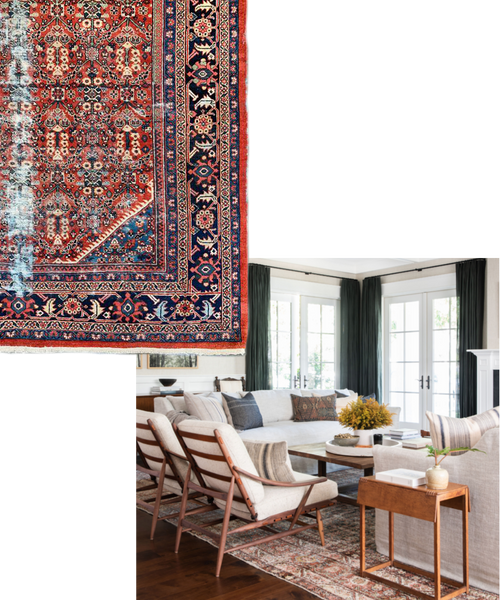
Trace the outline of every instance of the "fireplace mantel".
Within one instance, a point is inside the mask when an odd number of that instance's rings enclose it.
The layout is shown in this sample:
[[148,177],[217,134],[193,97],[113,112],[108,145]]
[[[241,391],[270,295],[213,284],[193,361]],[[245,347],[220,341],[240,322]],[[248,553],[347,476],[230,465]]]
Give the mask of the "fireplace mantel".
[[493,408],[493,371],[499,369],[499,349],[477,349],[467,351],[476,355],[477,359],[477,413],[479,414],[489,409]]

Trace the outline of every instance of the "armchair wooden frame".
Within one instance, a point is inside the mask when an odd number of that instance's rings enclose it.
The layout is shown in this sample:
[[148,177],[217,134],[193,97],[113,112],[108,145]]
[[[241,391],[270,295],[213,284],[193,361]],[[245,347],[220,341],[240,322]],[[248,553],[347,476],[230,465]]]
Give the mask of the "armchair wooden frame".
[[[291,535],[313,528],[318,529],[322,545],[325,545],[323,524],[320,509],[336,504],[336,499],[331,499],[308,505],[306,504],[314,485],[327,481],[326,477],[296,483],[278,482],[254,475],[234,465],[220,433],[216,429],[213,436],[182,432],[174,424],[174,429],[190,463],[189,472],[194,471],[200,484],[196,484],[187,477],[184,488],[177,529],[175,550],[178,554],[182,532],[193,530],[204,533],[215,541],[219,546],[215,576],[219,577],[224,553],[234,551]],[[245,488],[241,476],[272,486],[292,488],[309,487],[296,509],[276,514],[260,520]],[[193,490],[212,498],[226,502],[224,518],[201,525],[185,519],[189,490]],[[226,536],[261,528],[272,533],[262,539],[245,543],[226,549]],[[226,476],[203,469],[197,465],[196,457],[227,463],[231,476]],[[204,453],[187,447],[185,439],[191,439],[204,442],[217,443],[223,455]],[[203,478],[203,475],[228,483],[230,487],[226,493],[208,487]],[[250,515],[249,519],[231,514],[232,502],[237,501],[245,505]],[[289,530],[278,532],[269,526],[284,520],[291,520]],[[229,521],[234,519],[243,520],[245,524],[228,531]],[[316,518],[316,523],[310,524],[299,521],[300,516],[307,514]],[[223,522],[223,526],[220,534],[207,530],[206,527]]]
[[[137,491],[157,490],[156,495],[146,500],[136,498],[136,505],[142,507],[153,516],[150,538],[152,541],[158,521],[179,517],[179,513],[171,514],[163,517],[159,517],[160,506],[180,502],[183,497],[179,494],[171,493],[163,495],[163,486],[165,479],[169,479],[177,483],[183,490],[184,482],[172,457],[176,457],[185,461],[185,457],[167,449],[158,434],[152,422],[149,418],[146,424],[136,423],[137,428],[143,430],[150,430],[154,437],[154,441],[136,436],[137,451],[145,465],[149,464],[147,459],[159,462],[158,458],[145,453],[140,447],[139,442],[147,446],[157,446],[163,454],[163,460],[160,470],[151,469],[137,463],[136,470],[149,475],[153,483],[150,485],[138,488]],[[189,495],[188,499],[202,505],[200,508],[194,509],[185,514],[205,512],[216,509],[212,499],[208,498],[208,505],[199,500],[204,494],[196,492]],[[168,464],[173,474],[169,474],[166,470]]]

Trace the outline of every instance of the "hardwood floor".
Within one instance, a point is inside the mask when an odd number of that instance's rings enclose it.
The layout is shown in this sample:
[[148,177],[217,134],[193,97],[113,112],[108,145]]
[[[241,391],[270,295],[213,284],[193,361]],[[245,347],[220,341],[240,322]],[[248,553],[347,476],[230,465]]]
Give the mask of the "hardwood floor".
[[225,600],[261,600],[317,600],[317,596],[265,573],[227,554],[224,559],[220,578],[214,577],[217,549],[209,544],[189,534],[183,534],[180,550],[177,555],[173,552],[176,528],[165,521],[158,523],[154,541],[150,541],[151,516],[137,509],[137,600],[164,600],[172,597],[181,600],[208,600],[212,599]]

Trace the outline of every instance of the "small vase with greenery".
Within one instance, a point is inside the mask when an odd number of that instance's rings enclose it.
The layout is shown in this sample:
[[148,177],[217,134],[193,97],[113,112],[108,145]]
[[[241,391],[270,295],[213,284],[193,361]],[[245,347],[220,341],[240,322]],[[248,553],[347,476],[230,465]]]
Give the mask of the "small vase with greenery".
[[443,460],[452,453],[469,451],[474,452],[479,452],[486,453],[483,451],[475,448],[461,447],[452,449],[448,447],[441,450],[427,444],[427,457],[430,457],[434,458],[435,464],[426,471],[426,483],[428,488],[438,490],[448,488],[449,476],[447,471],[440,466]]
[[373,445],[373,430],[392,425],[393,423],[392,416],[396,413],[391,413],[385,404],[379,404],[375,399],[371,398],[364,401],[359,397],[353,401],[339,412],[339,422],[344,426],[354,429],[354,434],[360,437],[358,444],[360,446],[369,446]]

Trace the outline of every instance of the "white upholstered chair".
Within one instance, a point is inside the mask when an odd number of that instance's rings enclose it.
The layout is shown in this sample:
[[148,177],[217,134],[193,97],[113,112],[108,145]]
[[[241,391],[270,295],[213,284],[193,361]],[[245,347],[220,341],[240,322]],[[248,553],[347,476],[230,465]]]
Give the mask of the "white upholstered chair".
[[[219,547],[216,569],[216,578],[220,573],[227,536],[259,528],[271,531],[271,535],[230,548],[235,550],[291,535],[312,528],[317,528],[323,545],[324,537],[320,509],[333,505],[338,492],[336,483],[326,479],[295,473],[296,481],[290,484],[260,478],[241,438],[229,424],[204,421],[184,421],[174,427],[184,451],[190,462],[190,470],[195,471],[200,484],[187,477],[184,488],[174,552],[178,552],[183,531],[192,529],[203,532],[216,541]],[[201,525],[185,518],[185,509],[190,491],[197,491],[213,498],[216,505],[224,510],[223,527],[220,535],[206,529]],[[274,522],[291,520],[289,529],[277,532],[269,528]],[[309,513],[317,519],[312,523],[299,522],[299,517]],[[228,531],[229,521],[236,518],[245,523]]]
[[[168,517],[158,517],[161,505],[180,502],[185,480],[189,470],[189,464],[169,421],[164,415],[136,409],[136,439],[137,451],[144,464],[142,465],[136,464],[136,470],[149,475],[153,483],[150,485],[138,488],[138,492],[156,489],[156,494],[148,500],[136,499],[137,506],[144,508],[153,515],[150,539],[153,540],[157,522]],[[203,512],[216,509],[214,505],[208,505],[199,501],[203,494],[194,492],[188,498],[203,505],[200,508],[190,512]],[[168,515],[169,519],[178,515]]]

